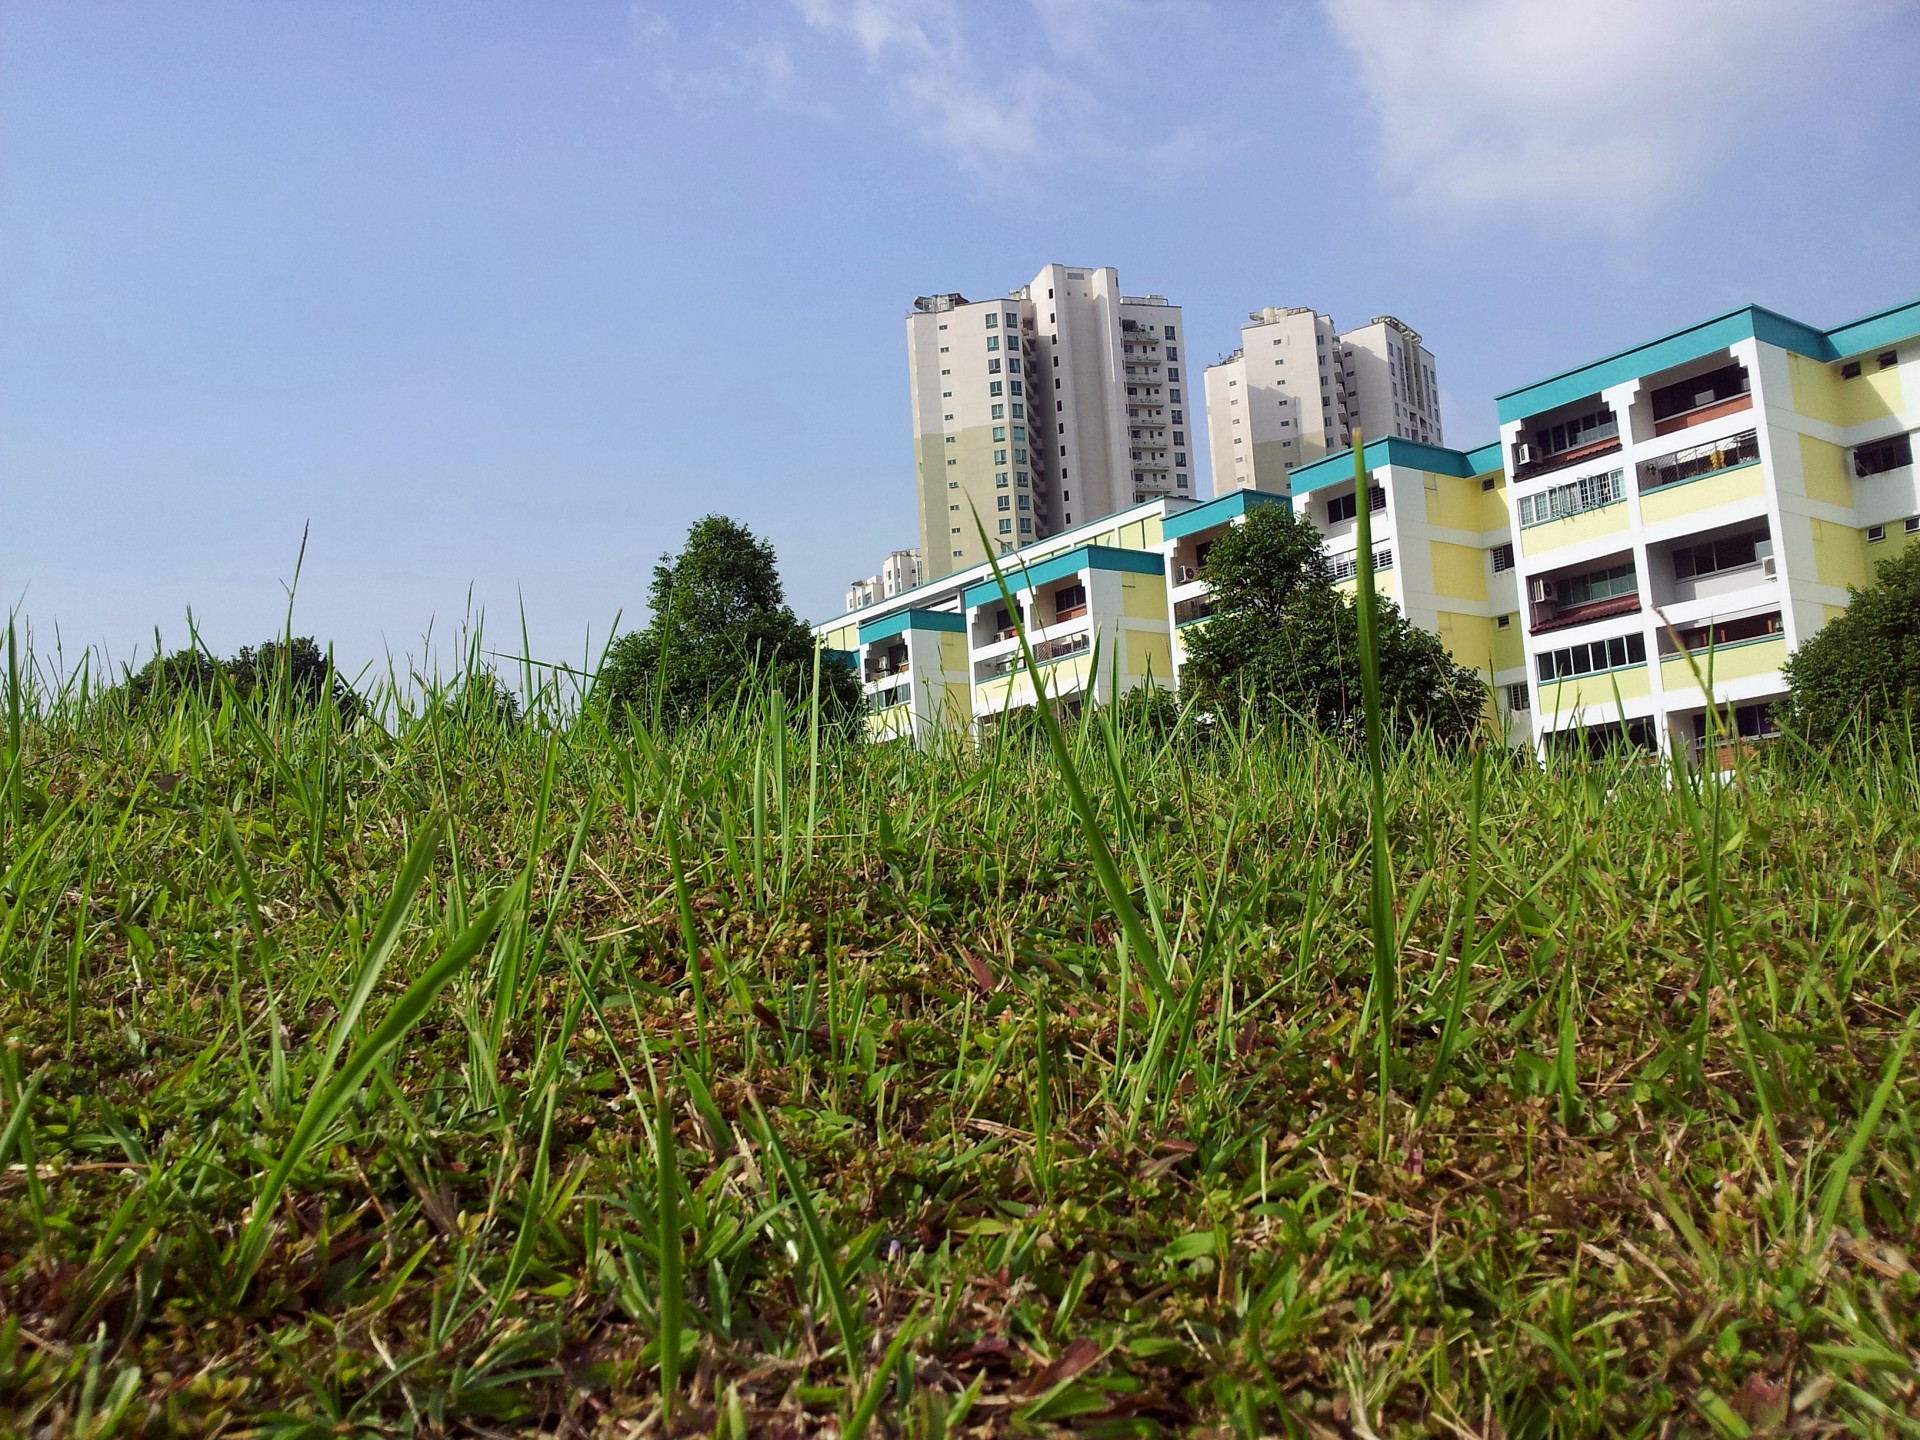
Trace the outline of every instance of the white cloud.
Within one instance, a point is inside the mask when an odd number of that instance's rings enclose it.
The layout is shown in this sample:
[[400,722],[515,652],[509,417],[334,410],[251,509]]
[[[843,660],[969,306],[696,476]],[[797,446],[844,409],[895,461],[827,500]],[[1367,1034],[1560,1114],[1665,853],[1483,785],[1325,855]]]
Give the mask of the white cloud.
[[[1012,22],[1001,10],[962,6],[955,0],[794,0],[803,20],[816,32],[852,40],[872,71],[884,80],[892,104],[925,142],[949,155],[963,168],[980,176],[1004,172],[1007,166],[1113,159],[1127,152],[1151,159],[1167,139],[1124,146],[1115,137],[1115,119],[1087,85],[1011,44],[976,47],[966,21],[989,15],[1003,36]],[[1053,61],[1100,60],[1112,21],[1145,12],[1141,0],[1032,0]]]
[[1823,67],[1872,12],[1855,0],[1377,0],[1321,0],[1330,25],[1355,55],[1360,82],[1377,121],[1383,179],[1417,209],[1456,214],[1492,206],[1545,223],[1632,225],[1685,191],[1778,111],[1796,105],[1796,82]]

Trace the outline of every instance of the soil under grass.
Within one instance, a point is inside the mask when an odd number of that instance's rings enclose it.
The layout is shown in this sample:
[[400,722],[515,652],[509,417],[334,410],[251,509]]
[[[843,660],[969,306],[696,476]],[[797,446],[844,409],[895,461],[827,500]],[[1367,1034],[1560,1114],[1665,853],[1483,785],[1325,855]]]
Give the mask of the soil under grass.
[[[0,803],[0,1406],[23,1433],[966,1434],[1475,1435],[1920,1433],[1920,1056],[1907,1048],[1920,995],[1920,766],[1895,754],[1754,768],[1699,791],[1645,765],[1489,766],[1477,841],[1467,762],[1418,750],[1391,757],[1387,791],[1399,957],[1385,1087],[1378,1082],[1365,771],[1345,752],[1298,736],[1157,740],[1072,721],[1067,742],[1151,944],[1129,946],[1050,751],[1013,737],[979,752],[844,748],[764,713],[677,738],[389,712],[387,729],[198,705],[136,714],[67,696],[25,716]],[[1457,999],[1446,1073],[1428,1085]]]

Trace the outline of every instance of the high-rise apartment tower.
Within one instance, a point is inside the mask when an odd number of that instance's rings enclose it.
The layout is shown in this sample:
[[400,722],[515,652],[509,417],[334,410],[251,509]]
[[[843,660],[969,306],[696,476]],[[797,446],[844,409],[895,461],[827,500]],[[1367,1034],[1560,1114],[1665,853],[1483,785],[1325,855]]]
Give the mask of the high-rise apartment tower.
[[1193,471],[1181,357],[1181,311],[1159,296],[1123,296],[1115,269],[1052,265],[1003,299],[970,302],[958,293],[919,297],[907,324],[921,549],[925,578],[932,579],[1035,542],[1058,531],[1162,495],[1191,496]]
[[1418,334],[1392,316],[1379,316],[1365,326],[1338,333],[1331,318],[1308,307],[1267,307],[1251,313],[1239,349],[1204,371],[1213,490],[1220,495],[1239,487],[1288,494],[1290,472],[1349,448],[1355,421],[1368,439],[1399,437],[1437,445],[1443,442],[1434,362]]

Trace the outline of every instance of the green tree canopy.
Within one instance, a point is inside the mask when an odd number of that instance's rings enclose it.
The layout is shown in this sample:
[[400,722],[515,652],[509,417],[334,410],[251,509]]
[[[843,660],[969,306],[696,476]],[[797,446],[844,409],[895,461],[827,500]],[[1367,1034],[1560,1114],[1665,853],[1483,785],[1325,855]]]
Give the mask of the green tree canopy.
[[237,693],[244,699],[257,702],[271,699],[282,685],[295,708],[306,708],[330,701],[344,718],[353,718],[364,712],[364,702],[335,669],[330,652],[323,651],[311,636],[299,636],[288,640],[270,639],[255,647],[243,647],[225,666]]
[[283,682],[294,705],[302,709],[329,699],[346,718],[358,716],[365,708],[361,698],[334,669],[330,656],[308,635],[285,641],[273,638],[256,647],[244,647],[234,657],[220,662],[199,648],[186,647],[167,655],[158,655],[127,678],[124,688],[132,705],[161,704],[171,706],[181,695],[189,692],[215,703],[228,683],[243,701],[266,701]]
[[[1255,508],[1211,544],[1201,571],[1212,590],[1213,614],[1187,633],[1183,686],[1198,706],[1232,723],[1248,712],[1258,721],[1293,718],[1334,733],[1358,735],[1363,714],[1358,615],[1353,599],[1335,587],[1322,539],[1311,523],[1276,504]],[[1389,732],[1405,735],[1421,728],[1444,740],[1460,739],[1476,729],[1485,708],[1486,686],[1474,672],[1454,662],[1437,636],[1410,624],[1389,599],[1379,598],[1381,686]]]
[[1784,669],[1790,686],[1786,720],[1800,734],[1818,743],[1829,743],[1850,728],[1866,733],[1885,725],[1920,718],[1920,545],[1909,545],[1903,553],[1878,565],[1876,583],[1866,589],[1852,588],[1847,609],[1799,647]]
[[[596,699],[618,720],[629,712],[671,730],[736,702],[745,690],[774,685],[795,705],[812,698],[816,648],[813,635],[786,604],[773,549],[744,526],[724,516],[710,515],[694,523],[679,555],[664,555],[655,569],[650,591],[651,621],[644,629],[621,635],[610,648],[596,685]],[[823,657],[819,670],[823,711],[833,723],[842,723],[857,713],[861,696],[856,676],[839,662]]]

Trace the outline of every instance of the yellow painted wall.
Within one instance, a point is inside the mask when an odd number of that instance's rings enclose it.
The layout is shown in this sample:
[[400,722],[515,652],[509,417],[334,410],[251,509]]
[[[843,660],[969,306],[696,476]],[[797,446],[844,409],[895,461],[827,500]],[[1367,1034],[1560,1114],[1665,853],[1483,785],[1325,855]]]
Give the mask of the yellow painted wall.
[[1494,663],[1495,629],[1491,618],[1442,610],[1436,613],[1437,633],[1455,662],[1486,674],[1490,673],[1489,666]]
[[[1470,478],[1467,482],[1477,495],[1480,508],[1479,529],[1484,532],[1497,532],[1506,530],[1512,523],[1507,501],[1505,473],[1502,469]],[[1493,490],[1481,490],[1482,483],[1490,477],[1496,481]]]
[[1854,498],[1847,468],[1846,450],[1842,447],[1802,434],[1799,438],[1805,493],[1810,499],[1842,506],[1852,506]]
[[1816,577],[1820,583],[1838,587],[1866,585],[1869,575],[1863,533],[1851,527],[1812,517],[1810,521],[1816,561]]
[[1442,541],[1430,541],[1429,546],[1434,587],[1437,594],[1452,598],[1485,602],[1488,596],[1486,551]]
[[1168,614],[1165,580],[1152,576],[1122,572],[1121,583],[1123,613],[1130,618],[1154,620],[1164,622]]
[[1920,542],[1920,532],[1909,534],[1904,531],[1901,522],[1896,521],[1886,524],[1887,537],[1884,541],[1865,544],[1865,554],[1868,565],[1877,571],[1877,567],[1882,563],[1896,558],[1910,546]]
[[1168,636],[1163,633],[1129,630],[1124,633],[1125,651],[1124,664],[1127,677],[1136,679],[1150,676],[1159,680],[1171,680],[1173,673],[1171,650]]
[[825,634],[823,642],[826,648],[850,652],[857,650],[859,646],[858,633],[858,623],[841,626]]
[[1648,666],[1640,665],[1599,674],[1546,682],[1540,684],[1540,706],[1544,716],[1565,715],[1591,706],[1612,705],[1616,692],[1622,701],[1646,697],[1652,688]]
[[1788,357],[1794,408],[1805,415],[1836,425],[1851,426],[1873,420],[1889,418],[1902,408],[1902,366],[1879,371],[1872,356],[1863,357],[1863,373],[1850,381],[1839,378],[1839,367],[1790,353]]
[[1520,667],[1524,664],[1524,649],[1520,616],[1516,613],[1511,618],[1511,622],[1506,629],[1494,629],[1493,653],[1496,670],[1502,671]]
[[1520,532],[1520,541],[1523,552],[1530,557],[1554,550],[1625,531],[1628,527],[1627,507],[1623,502],[1528,528]]
[[1432,525],[1477,532],[1485,528],[1484,513],[1478,481],[1422,473],[1426,520]]
[[1653,524],[1758,496],[1764,493],[1764,465],[1752,464],[1641,494],[1641,511],[1643,524]]
[[1774,638],[1715,648],[1710,656],[1705,649],[1686,655],[1673,655],[1662,660],[1662,684],[1669,691],[1698,690],[1709,672],[1714,685],[1778,671],[1787,660],[1785,637]]

